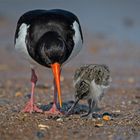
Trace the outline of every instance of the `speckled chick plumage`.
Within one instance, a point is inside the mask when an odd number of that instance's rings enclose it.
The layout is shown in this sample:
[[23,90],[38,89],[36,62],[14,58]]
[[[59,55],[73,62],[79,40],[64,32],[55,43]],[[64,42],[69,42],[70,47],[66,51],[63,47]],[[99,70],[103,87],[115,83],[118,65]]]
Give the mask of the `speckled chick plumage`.
[[110,74],[110,70],[109,70],[108,66],[104,65],[94,64],[87,64],[82,66],[76,70],[74,76],[74,80],[75,94],[75,98],[76,100],[74,104],[68,112],[71,112],[75,106],[79,101],[79,100],[86,99],[88,102],[89,106],[89,110],[87,114],[83,116],[91,116],[93,112],[98,105],[98,103],[103,95],[106,88],[107,89],[109,87],[111,80]]

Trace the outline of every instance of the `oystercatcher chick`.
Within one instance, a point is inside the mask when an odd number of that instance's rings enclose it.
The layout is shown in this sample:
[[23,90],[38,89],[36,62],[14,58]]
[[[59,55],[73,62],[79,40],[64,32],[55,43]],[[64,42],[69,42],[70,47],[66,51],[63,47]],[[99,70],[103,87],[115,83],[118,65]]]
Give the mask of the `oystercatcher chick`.
[[82,117],[91,118],[94,111],[98,108],[98,104],[101,99],[103,96],[104,91],[109,87],[111,80],[110,71],[108,67],[109,66],[103,65],[93,64],[90,64],[82,66],[75,71],[74,79],[75,95],[75,101],[71,108],[68,111],[67,115],[70,115],[72,112],[74,108],[79,101],[80,100],[87,100],[89,107],[89,109],[87,113],[83,115],[82,116]]
[[52,114],[57,114],[61,113],[59,109],[57,107],[57,94],[58,96],[60,109],[62,106],[61,92],[60,81],[60,77],[62,65],[66,63],[78,54],[82,47],[83,43],[83,38],[80,24],[78,19],[77,16],[70,12],[65,10],[57,9],[53,9],[51,10],[35,10],[29,11],[23,14],[18,21],[16,30],[15,35],[15,48],[24,58],[28,60],[31,68],[31,85],[32,83],[31,97],[29,101],[23,111],[24,112],[42,112],[34,103],[34,90],[37,80],[37,76],[35,72],[35,69],[38,64],[45,67],[50,68],[51,68],[54,76],[54,99],[53,103],[52,108],[48,111],[45,113]]

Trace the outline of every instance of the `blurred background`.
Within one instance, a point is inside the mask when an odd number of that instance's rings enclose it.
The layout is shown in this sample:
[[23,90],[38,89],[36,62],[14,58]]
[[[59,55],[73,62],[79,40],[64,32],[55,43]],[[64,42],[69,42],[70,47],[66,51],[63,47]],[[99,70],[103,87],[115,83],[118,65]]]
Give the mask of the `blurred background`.
[[[113,81],[112,83],[112,87],[117,88],[125,88],[140,87],[140,35],[140,0],[118,0],[114,1],[110,0],[37,0],[0,0],[0,83],[7,82],[8,80],[12,80],[20,82],[22,80],[29,80],[30,72],[29,65],[20,58],[14,49],[14,35],[16,27],[16,24],[20,16],[25,12],[29,10],[36,9],[49,9],[60,8],[68,10],[76,14],[79,18],[82,27],[84,39],[84,47],[79,55],[65,66],[63,72],[64,78],[69,81],[72,81],[72,77],[74,72],[76,68],[83,64],[88,63],[94,63],[105,64],[109,66],[111,71]],[[45,81],[50,78],[50,74],[49,70],[41,70],[40,75],[42,81]]]

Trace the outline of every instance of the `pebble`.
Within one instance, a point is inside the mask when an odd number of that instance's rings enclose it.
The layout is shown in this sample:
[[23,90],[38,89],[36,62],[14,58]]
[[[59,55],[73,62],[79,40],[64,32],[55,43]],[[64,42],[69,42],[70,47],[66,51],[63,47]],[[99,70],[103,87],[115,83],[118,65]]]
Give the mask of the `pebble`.
[[125,105],[126,104],[125,101],[122,101],[122,105]]
[[56,120],[60,117],[59,116],[55,116],[51,115],[47,117],[49,118],[48,119]]
[[59,118],[55,121],[62,122],[64,120],[61,118]]
[[111,114],[110,114],[107,112],[105,112],[102,117],[103,120],[106,121],[110,121],[112,118]]
[[39,130],[36,134],[36,135],[39,139],[44,137],[44,133],[40,131]]
[[49,130],[50,127],[48,125],[40,124],[37,126],[41,129],[48,128]]
[[15,97],[20,97],[24,95],[19,91],[15,93]]
[[27,94],[23,97],[27,98],[31,98],[31,94]]
[[104,121],[108,121],[111,120],[111,116],[105,115],[104,114],[103,119]]
[[132,104],[138,104],[139,102],[139,101],[135,99],[136,100],[132,100],[131,103]]
[[111,114],[107,112],[105,112],[104,111],[103,116],[106,115],[111,116]]
[[116,113],[120,113],[122,111],[118,110],[114,110],[111,112]]
[[103,123],[101,122],[96,122],[95,125],[95,127],[102,127],[103,125]]

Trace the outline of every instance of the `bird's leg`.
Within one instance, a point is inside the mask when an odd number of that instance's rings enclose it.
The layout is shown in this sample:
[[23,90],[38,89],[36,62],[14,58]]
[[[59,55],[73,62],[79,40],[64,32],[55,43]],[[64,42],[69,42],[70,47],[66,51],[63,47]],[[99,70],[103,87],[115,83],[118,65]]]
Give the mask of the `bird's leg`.
[[53,80],[54,86],[54,97],[53,104],[50,110],[49,111],[45,111],[45,114],[52,115],[58,115],[62,114],[62,111],[61,113],[59,109],[58,111],[57,104],[57,90],[55,80]]
[[81,99],[78,98],[71,107],[66,114],[67,115],[71,115],[75,107],[79,101]]
[[80,116],[83,118],[89,118],[87,117],[91,114],[92,108],[92,99],[88,99],[88,103],[89,109],[87,113]]
[[[85,114],[80,117],[91,119],[92,117],[93,119],[93,114],[95,111],[98,105],[98,101],[92,100],[94,99],[89,99],[88,102],[89,106],[89,110],[88,113]],[[96,113],[95,115],[94,113],[95,117],[97,117]]]
[[32,113],[33,112],[37,112],[41,113],[43,111],[37,107],[34,103],[34,91],[37,80],[37,75],[35,74],[35,70],[33,69],[31,69],[31,82],[32,86],[31,91],[31,95],[30,99],[25,107],[22,112],[27,112]]

